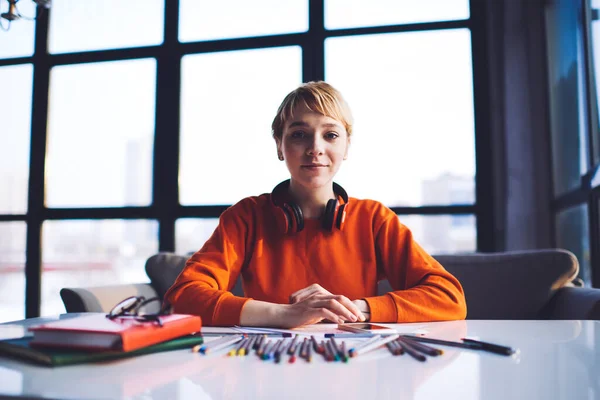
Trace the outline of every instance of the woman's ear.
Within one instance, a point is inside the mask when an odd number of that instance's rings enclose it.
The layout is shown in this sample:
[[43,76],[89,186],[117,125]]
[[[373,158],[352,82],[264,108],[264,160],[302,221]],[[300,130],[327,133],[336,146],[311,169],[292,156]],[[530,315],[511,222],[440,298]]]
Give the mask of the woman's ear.
[[279,160],[282,161],[284,160],[283,154],[281,148],[281,139],[276,137],[275,138],[277,151],[277,155]]

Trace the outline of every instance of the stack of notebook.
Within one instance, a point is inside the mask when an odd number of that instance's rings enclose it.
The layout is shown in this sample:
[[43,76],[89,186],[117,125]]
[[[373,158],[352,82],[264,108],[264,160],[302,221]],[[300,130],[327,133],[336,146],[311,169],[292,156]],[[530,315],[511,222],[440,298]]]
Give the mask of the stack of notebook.
[[193,334],[201,331],[201,317],[177,314],[161,316],[162,327],[152,322],[142,322],[129,318],[108,319],[102,314],[94,314],[56,321],[30,328],[34,336],[0,341],[0,354],[6,355],[48,366],[56,366],[107,360],[128,357],[156,352],[188,348],[203,342],[202,336]]

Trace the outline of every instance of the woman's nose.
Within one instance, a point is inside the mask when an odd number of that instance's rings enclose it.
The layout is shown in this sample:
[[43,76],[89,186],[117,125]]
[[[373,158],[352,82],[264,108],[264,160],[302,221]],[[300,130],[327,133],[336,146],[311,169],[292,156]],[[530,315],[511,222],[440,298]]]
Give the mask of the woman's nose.
[[317,136],[315,139],[313,139],[307,148],[307,155],[311,155],[312,156],[316,155],[323,154],[323,147],[321,142]]

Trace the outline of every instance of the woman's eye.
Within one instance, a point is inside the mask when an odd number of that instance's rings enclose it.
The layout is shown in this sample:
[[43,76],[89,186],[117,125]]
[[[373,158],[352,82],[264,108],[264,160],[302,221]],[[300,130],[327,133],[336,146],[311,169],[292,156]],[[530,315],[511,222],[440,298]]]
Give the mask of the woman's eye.
[[295,139],[299,139],[304,137],[304,132],[298,131],[291,133],[291,137]]
[[336,139],[339,135],[337,133],[333,132],[329,132],[326,134],[326,138],[329,139]]

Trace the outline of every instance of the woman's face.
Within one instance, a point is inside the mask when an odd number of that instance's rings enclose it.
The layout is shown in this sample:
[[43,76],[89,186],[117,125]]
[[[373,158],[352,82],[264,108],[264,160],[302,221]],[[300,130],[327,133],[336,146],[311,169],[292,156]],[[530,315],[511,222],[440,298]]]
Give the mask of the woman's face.
[[329,184],[339,169],[343,160],[347,158],[349,142],[348,135],[342,123],[337,120],[312,111],[303,105],[294,109],[293,117],[286,121],[281,138],[276,139],[278,153],[283,156],[291,176],[292,181],[309,189],[316,189]]

